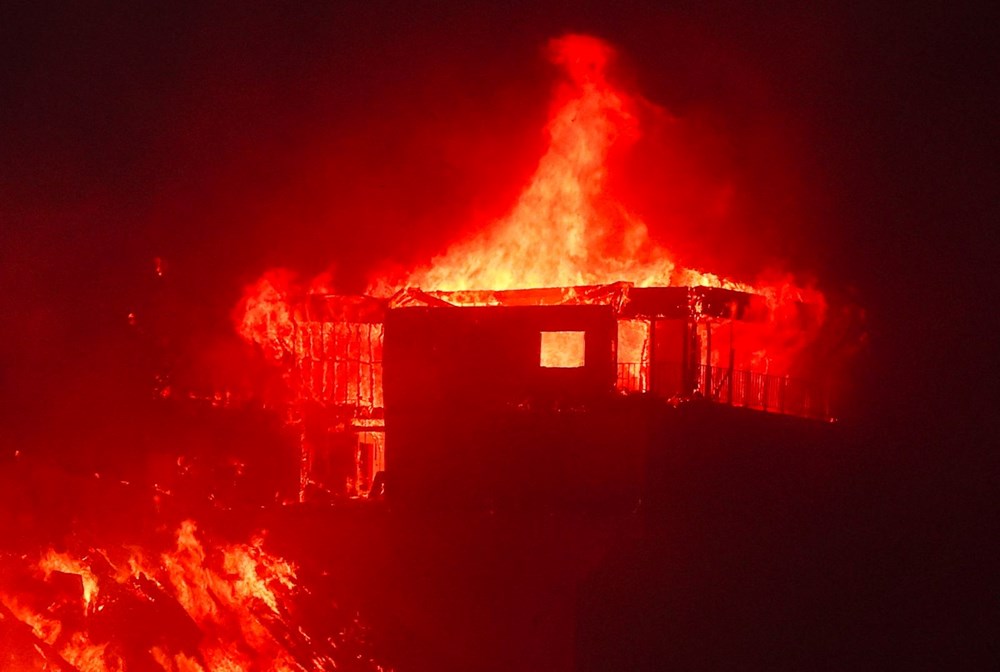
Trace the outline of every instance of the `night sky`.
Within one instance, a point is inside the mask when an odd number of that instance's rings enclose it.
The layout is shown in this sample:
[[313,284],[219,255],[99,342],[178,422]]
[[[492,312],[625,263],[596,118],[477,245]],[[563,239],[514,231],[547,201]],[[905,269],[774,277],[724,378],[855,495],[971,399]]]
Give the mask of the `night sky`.
[[[147,299],[155,256],[164,259],[182,324],[196,348],[230,339],[230,313],[244,285],[272,266],[287,266],[307,276],[332,268],[337,289],[362,292],[369,277],[387,265],[413,266],[508,208],[538,160],[556,70],[543,56],[546,40],[570,31],[594,34],[618,47],[615,79],[665,112],[623,169],[622,192],[650,224],[653,235],[690,265],[747,280],[776,267],[815,281],[832,297],[858,304],[868,315],[869,347],[859,358],[854,415],[871,432],[874,478],[886,478],[886,496],[915,503],[904,524],[912,553],[929,557],[939,579],[977,553],[995,463],[979,433],[987,424],[996,348],[988,328],[997,208],[996,15],[962,3],[816,3],[619,3],[557,2],[414,8],[403,3],[145,4],[54,6],[5,3],[0,21],[0,390],[7,429],[58,417],[58,408],[118,396],[127,377],[125,316]],[[677,189],[659,187],[690,166],[706,181],[729,181],[738,195],[732,213],[682,231],[658,219]],[[662,152],[680,146],[686,164]]]

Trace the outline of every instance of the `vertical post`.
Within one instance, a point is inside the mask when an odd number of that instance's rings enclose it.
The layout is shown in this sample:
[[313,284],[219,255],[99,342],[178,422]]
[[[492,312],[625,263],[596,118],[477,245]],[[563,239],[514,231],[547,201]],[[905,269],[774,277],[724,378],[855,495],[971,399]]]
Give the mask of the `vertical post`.
[[684,320],[682,343],[682,368],[681,372],[682,386],[682,390],[685,397],[691,397],[693,393],[696,380],[696,375],[693,370],[692,361],[697,362],[697,357],[692,351],[697,342],[697,330],[696,323],[692,321],[690,315]]
[[830,420],[833,418],[832,405],[832,383],[827,383],[825,386],[824,399],[825,419]]
[[729,385],[728,386],[728,404],[732,407],[734,396],[734,390],[733,390],[735,382],[734,377],[735,361],[734,338],[734,327],[733,320],[730,318],[730,346],[729,351],[728,374]]
[[785,413],[785,404],[786,394],[788,379],[787,373],[782,379],[781,386],[779,392],[779,412],[783,414]]
[[710,320],[705,320],[706,340],[706,346],[704,363],[705,371],[704,383],[705,385],[705,396],[715,401],[713,386],[713,380],[711,360],[712,349],[711,336],[711,324]]
[[685,317],[682,327],[681,342],[680,377],[680,393],[685,397],[690,397],[691,393],[690,364],[691,335],[689,317]]
[[656,318],[650,318],[649,335],[649,347],[648,364],[649,368],[648,375],[648,386],[650,392],[657,392],[656,379],[656,342]]
[[299,465],[298,484],[298,503],[305,503],[311,463],[311,452],[307,437],[305,424],[300,406],[297,404],[287,409],[286,423],[298,430]]
[[368,390],[369,394],[367,399],[369,407],[374,408],[375,404],[375,396],[374,392],[375,386],[374,363],[374,349],[372,339],[372,328],[371,323],[368,323],[367,328],[368,354],[368,363],[369,383]]
[[336,404],[340,402],[341,379],[340,348],[341,343],[338,332],[339,322],[334,322],[331,331],[332,340],[330,352],[332,359],[332,368],[333,372],[332,377],[333,383],[331,391],[331,399],[332,403]]

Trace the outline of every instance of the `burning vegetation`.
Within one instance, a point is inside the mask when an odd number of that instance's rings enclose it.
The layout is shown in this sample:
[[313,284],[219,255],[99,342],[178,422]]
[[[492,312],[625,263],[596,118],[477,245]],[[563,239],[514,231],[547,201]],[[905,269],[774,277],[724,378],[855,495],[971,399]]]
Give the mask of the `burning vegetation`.
[[108,533],[91,535],[78,530],[63,551],[50,546],[40,552],[0,553],[0,664],[4,669],[103,672],[146,670],[190,672],[266,669],[286,672],[337,669],[382,670],[366,644],[365,629],[356,615],[339,617],[336,604],[322,605],[323,620],[316,620],[309,589],[302,586],[295,565],[266,551],[263,535],[256,535],[247,543],[225,541],[200,531],[193,520],[183,520],[171,534],[164,527],[127,543],[96,545]]

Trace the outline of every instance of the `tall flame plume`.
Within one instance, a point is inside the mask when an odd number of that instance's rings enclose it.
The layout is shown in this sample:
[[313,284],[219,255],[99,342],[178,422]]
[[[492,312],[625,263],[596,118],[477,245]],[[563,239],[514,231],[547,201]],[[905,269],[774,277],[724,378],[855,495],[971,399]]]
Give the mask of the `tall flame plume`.
[[615,52],[606,42],[589,36],[571,35],[551,41],[549,51],[552,61],[563,68],[566,77],[559,87],[547,129],[548,147],[512,210],[485,230],[447,250],[428,265],[410,274],[404,284],[432,290],[508,289],[592,285],[626,281],[638,286],[699,285],[751,290],[748,286],[677,266],[671,254],[651,240],[645,223],[607,193],[608,157],[615,145],[637,140],[640,132],[634,111],[636,101],[612,85],[606,74]]

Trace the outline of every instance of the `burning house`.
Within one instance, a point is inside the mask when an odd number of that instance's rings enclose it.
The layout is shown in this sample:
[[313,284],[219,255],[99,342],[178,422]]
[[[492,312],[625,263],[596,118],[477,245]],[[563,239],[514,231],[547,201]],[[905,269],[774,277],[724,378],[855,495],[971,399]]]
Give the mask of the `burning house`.
[[[683,526],[707,526],[711,546],[718,545],[719,519],[740,508],[739,523],[770,516],[775,493],[802,476],[802,462],[774,458],[782,441],[800,456],[831,419],[830,374],[836,365],[816,343],[826,319],[825,297],[786,278],[747,284],[690,268],[651,239],[645,223],[606,190],[612,147],[639,137],[635,100],[613,86],[605,74],[612,49],[595,38],[568,36],[550,43],[550,57],[564,72],[546,127],[548,146],[509,213],[399,276],[382,272],[360,293],[340,293],[323,280],[303,287],[287,274],[270,270],[249,288],[236,310],[237,330],[256,352],[225,346],[225,361],[202,367],[201,356],[173,370],[176,343],[128,312],[138,347],[136,379],[148,398],[92,422],[111,426],[81,450],[73,437],[57,450],[107,454],[115,469],[62,473],[16,449],[7,463],[8,552],[0,553],[0,668],[91,670],[385,669],[384,660],[432,661],[405,669],[469,669],[466,661],[487,660],[486,669],[571,669],[515,660],[534,647],[568,663],[573,636],[594,640],[572,620],[606,551],[623,540],[615,529],[634,524],[638,497],[646,515],[657,507],[671,512],[670,544],[684,550]],[[443,506],[474,511],[472,517],[385,515],[382,506],[281,507],[297,484],[298,501],[388,498],[396,511]],[[732,495],[737,480],[745,493],[763,485],[764,496],[727,499],[722,515],[703,503]],[[55,542],[30,554],[21,550],[45,542],[23,533],[47,526]],[[525,509],[545,515],[495,517],[485,526],[482,511]],[[204,369],[207,382],[195,392],[181,372]],[[642,573],[616,572],[645,592]],[[724,550],[743,563],[747,546]],[[150,396],[145,369],[158,369]],[[366,611],[380,636],[369,641]],[[656,553],[656,567],[679,564]],[[546,515],[564,505],[572,515]],[[601,514],[576,519],[589,506]],[[162,322],[177,325],[172,310]]]
[[[287,317],[283,338],[288,339],[288,381],[299,393],[303,434],[302,488],[344,482],[344,493],[366,494],[380,484],[388,452],[396,470],[415,475],[404,483],[471,482],[459,474],[504,472],[487,468],[492,454],[511,459],[510,449],[487,447],[490,431],[495,438],[498,418],[516,424],[528,417],[564,424],[562,431],[525,428],[516,444],[534,454],[554,451],[558,443],[573,442],[574,457],[549,476],[555,480],[581,455],[586,436],[622,436],[629,423],[619,419],[597,432],[589,423],[626,399],[644,397],[674,404],[698,401],[821,420],[831,419],[828,390],[823,380],[767,372],[755,350],[775,328],[763,296],[717,287],[639,287],[621,282],[598,286],[489,291],[430,291],[408,288],[385,300],[366,296],[311,295]],[[795,304],[792,314],[803,330],[816,318],[810,305]],[[613,455],[615,451],[605,444],[590,453]],[[475,456],[463,455],[457,446],[473,446]],[[431,472],[443,470],[450,475],[434,478]],[[524,465],[538,460],[524,456]],[[568,431],[567,417],[576,429]]]
[[[302,434],[301,497],[319,483],[334,494],[381,491],[384,471],[395,489],[417,481],[444,490],[457,481],[474,482],[461,474],[489,472],[489,431],[503,415],[511,428],[541,408],[557,426],[571,413],[579,429],[626,398],[667,403],[701,402],[821,420],[831,419],[826,371],[810,348],[824,320],[825,298],[786,279],[749,285],[680,266],[672,254],[650,239],[646,225],[606,192],[607,160],[615,143],[638,136],[634,99],[612,86],[605,73],[613,52],[606,42],[573,34],[550,43],[550,58],[566,72],[548,122],[549,146],[509,214],[402,277],[379,277],[363,296],[342,296],[324,286],[297,289],[286,275],[270,272],[247,291],[239,316],[239,333],[283,366],[290,394],[289,417]],[[539,456],[572,435],[577,444],[594,435],[621,437],[623,422],[618,428],[551,431],[526,426],[496,454],[508,454],[512,441]],[[457,446],[476,445],[476,459],[463,457]],[[557,480],[576,458],[568,459],[549,476]],[[449,471],[448,478],[430,478],[434,469]],[[591,452],[614,454],[613,446],[605,445]]]

